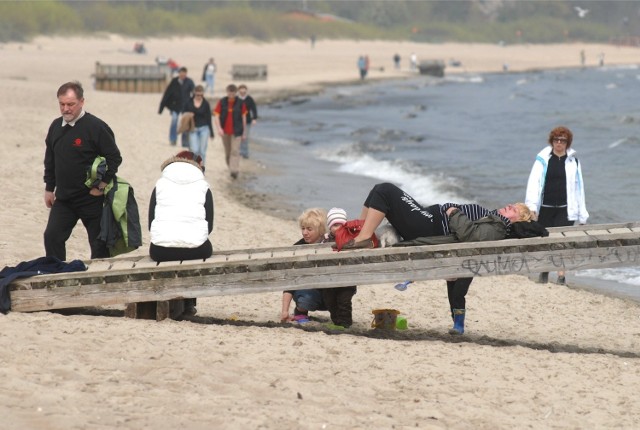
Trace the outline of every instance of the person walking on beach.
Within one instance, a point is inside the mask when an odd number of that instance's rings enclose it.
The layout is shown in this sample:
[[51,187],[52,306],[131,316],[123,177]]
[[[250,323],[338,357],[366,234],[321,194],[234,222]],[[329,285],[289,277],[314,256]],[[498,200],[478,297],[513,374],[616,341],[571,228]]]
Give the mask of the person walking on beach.
[[247,113],[247,109],[245,103],[237,98],[237,87],[233,84],[229,84],[226,89],[227,95],[219,100],[214,110],[214,115],[215,125],[219,135],[221,136],[224,147],[226,163],[230,171],[230,175],[232,179],[237,179],[239,171],[240,154],[239,150],[241,141],[245,136]]
[[[211,256],[213,251],[212,245],[208,237],[213,230],[214,212],[214,204],[212,192],[204,177],[204,167],[200,157],[189,151],[183,151],[161,163],[162,173],[152,192],[149,205],[148,219],[150,235],[149,256],[156,262],[191,260],[202,260]],[[196,315],[196,298],[184,299],[184,315]]]
[[217,68],[215,62],[214,58],[210,58],[208,62],[205,65],[203,70],[202,81],[206,83],[206,88],[208,93],[212,96],[214,95],[214,90],[215,76]]
[[[114,179],[122,160],[113,131],[105,122],[84,110],[84,91],[80,82],[68,82],[59,87],[57,94],[59,108],[62,116],[55,119],[49,127],[45,140],[44,175],[45,188],[44,199],[46,207],[50,209],[47,225],[44,234],[44,243],[46,255],[66,261],[66,243],[78,221],[81,220],[87,232],[92,258],[106,258],[110,256],[106,243],[98,239],[103,209],[105,187]],[[88,172],[98,156],[105,157],[107,166],[101,181],[92,189],[85,184]]]
[[401,58],[399,54],[397,53],[395,53],[393,57],[394,67],[397,70],[401,69],[400,68]]
[[204,97],[204,87],[201,85],[197,85],[194,92],[194,96],[187,105],[185,112],[189,112],[193,113],[194,129],[191,133],[189,139],[191,152],[196,156],[200,158],[204,170],[206,159],[206,154],[209,138],[213,138],[214,134],[212,122],[212,111],[209,103]]
[[244,102],[247,110],[245,135],[242,139],[240,145],[240,155],[247,160],[249,157],[249,140],[251,127],[257,123],[258,116],[257,107],[255,102],[251,95],[248,94],[248,88],[244,83],[238,86],[238,98]]
[[418,61],[417,56],[413,51],[410,56],[410,70],[415,71],[413,70],[417,70],[418,66]]
[[[178,76],[174,77],[170,82],[165,91],[161,100],[158,113],[161,115],[165,107],[171,112],[171,120],[169,132],[169,140],[171,145],[175,147],[177,140],[177,129],[180,114],[183,112],[189,100],[192,98],[195,87],[193,80],[187,76],[187,67],[181,67],[178,72]],[[181,143],[183,147],[189,148],[189,132],[183,132],[181,138]]]
[[[572,146],[573,134],[567,127],[559,126],[550,131],[548,138],[548,146],[541,150],[537,155],[531,170],[527,184],[525,202],[529,209],[536,214],[539,223],[546,227],[572,226],[576,221],[580,224],[586,224],[589,215],[586,208],[584,183],[582,174],[581,165]],[[558,271],[557,284],[566,284],[564,271]],[[548,272],[542,272],[537,282],[548,283]]]
[[365,79],[367,72],[366,65],[366,61],[364,56],[360,56],[358,59],[357,64],[358,70],[359,68],[360,79],[363,80]]

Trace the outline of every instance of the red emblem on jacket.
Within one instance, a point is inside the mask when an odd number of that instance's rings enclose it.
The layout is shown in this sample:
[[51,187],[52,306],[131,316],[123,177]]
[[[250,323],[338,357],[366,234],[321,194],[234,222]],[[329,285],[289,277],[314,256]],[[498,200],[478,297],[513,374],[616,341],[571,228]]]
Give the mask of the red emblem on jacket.
[[74,141],[73,146],[78,147],[82,146],[82,140],[80,138],[76,138]]

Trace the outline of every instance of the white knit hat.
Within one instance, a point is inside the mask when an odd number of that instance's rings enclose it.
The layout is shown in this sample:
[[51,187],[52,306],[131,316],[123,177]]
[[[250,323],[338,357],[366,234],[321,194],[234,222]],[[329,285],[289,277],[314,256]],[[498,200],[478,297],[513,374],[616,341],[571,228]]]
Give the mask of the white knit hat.
[[347,221],[347,215],[345,210],[341,208],[336,208],[334,207],[328,211],[327,216],[327,226],[329,229],[335,224],[345,224]]

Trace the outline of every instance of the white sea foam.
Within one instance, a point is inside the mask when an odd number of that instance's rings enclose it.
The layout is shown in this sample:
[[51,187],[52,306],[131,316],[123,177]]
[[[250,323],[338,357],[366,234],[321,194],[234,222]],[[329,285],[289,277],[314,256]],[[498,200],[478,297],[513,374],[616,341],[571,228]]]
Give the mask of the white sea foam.
[[575,273],[576,276],[580,277],[582,276],[591,278],[602,279],[608,281],[612,281],[631,285],[640,286],[640,274],[637,268],[633,267],[628,267],[626,268],[616,268],[594,269],[582,270]]
[[463,83],[484,83],[484,78],[479,75],[451,75],[445,77],[444,80],[448,82]]
[[450,185],[450,180],[409,171],[403,163],[386,160],[378,160],[366,154],[345,154],[345,151],[318,152],[317,157],[325,160],[339,163],[339,172],[374,178],[381,181],[394,183],[414,197],[417,201],[430,204],[462,201],[461,197],[445,189]]
[[300,142],[294,140],[282,138],[270,137],[264,136],[260,136],[260,142],[269,145],[274,146],[272,145],[283,146],[292,146],[300,144],[298,143]]

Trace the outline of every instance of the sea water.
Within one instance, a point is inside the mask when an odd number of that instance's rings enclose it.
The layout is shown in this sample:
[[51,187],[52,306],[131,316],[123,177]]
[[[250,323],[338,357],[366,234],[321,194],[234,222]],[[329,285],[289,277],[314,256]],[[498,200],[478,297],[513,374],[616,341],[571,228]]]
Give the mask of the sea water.
[[[296,214],[308,207],[344,207],[352,219],[358,216],[367,193],[374,184],[384,181],[394,182],[422,203],[473,202],[495,209],[511,202],[524,200],[527,179],[537,153],[546,146],[549,130],[560,125],[568,126],[574,134],[573,146],[584,174],[589,223],[613,223],[639,220],[640,198],[640,69],[634,66],[475,75],[461,74],[440,79],[427,77],[330,88],[318,96],[294,98],[260,108],[260,123],[251,130],[258,145],[254,145],[252,156],[269,169],[248,182],[251,190],[283,197],[289,214]],[[640,267],[578,271],[577,275],[632,286],[640,286]],[[640,288],[632,289],[630,294],[640,298]]]

